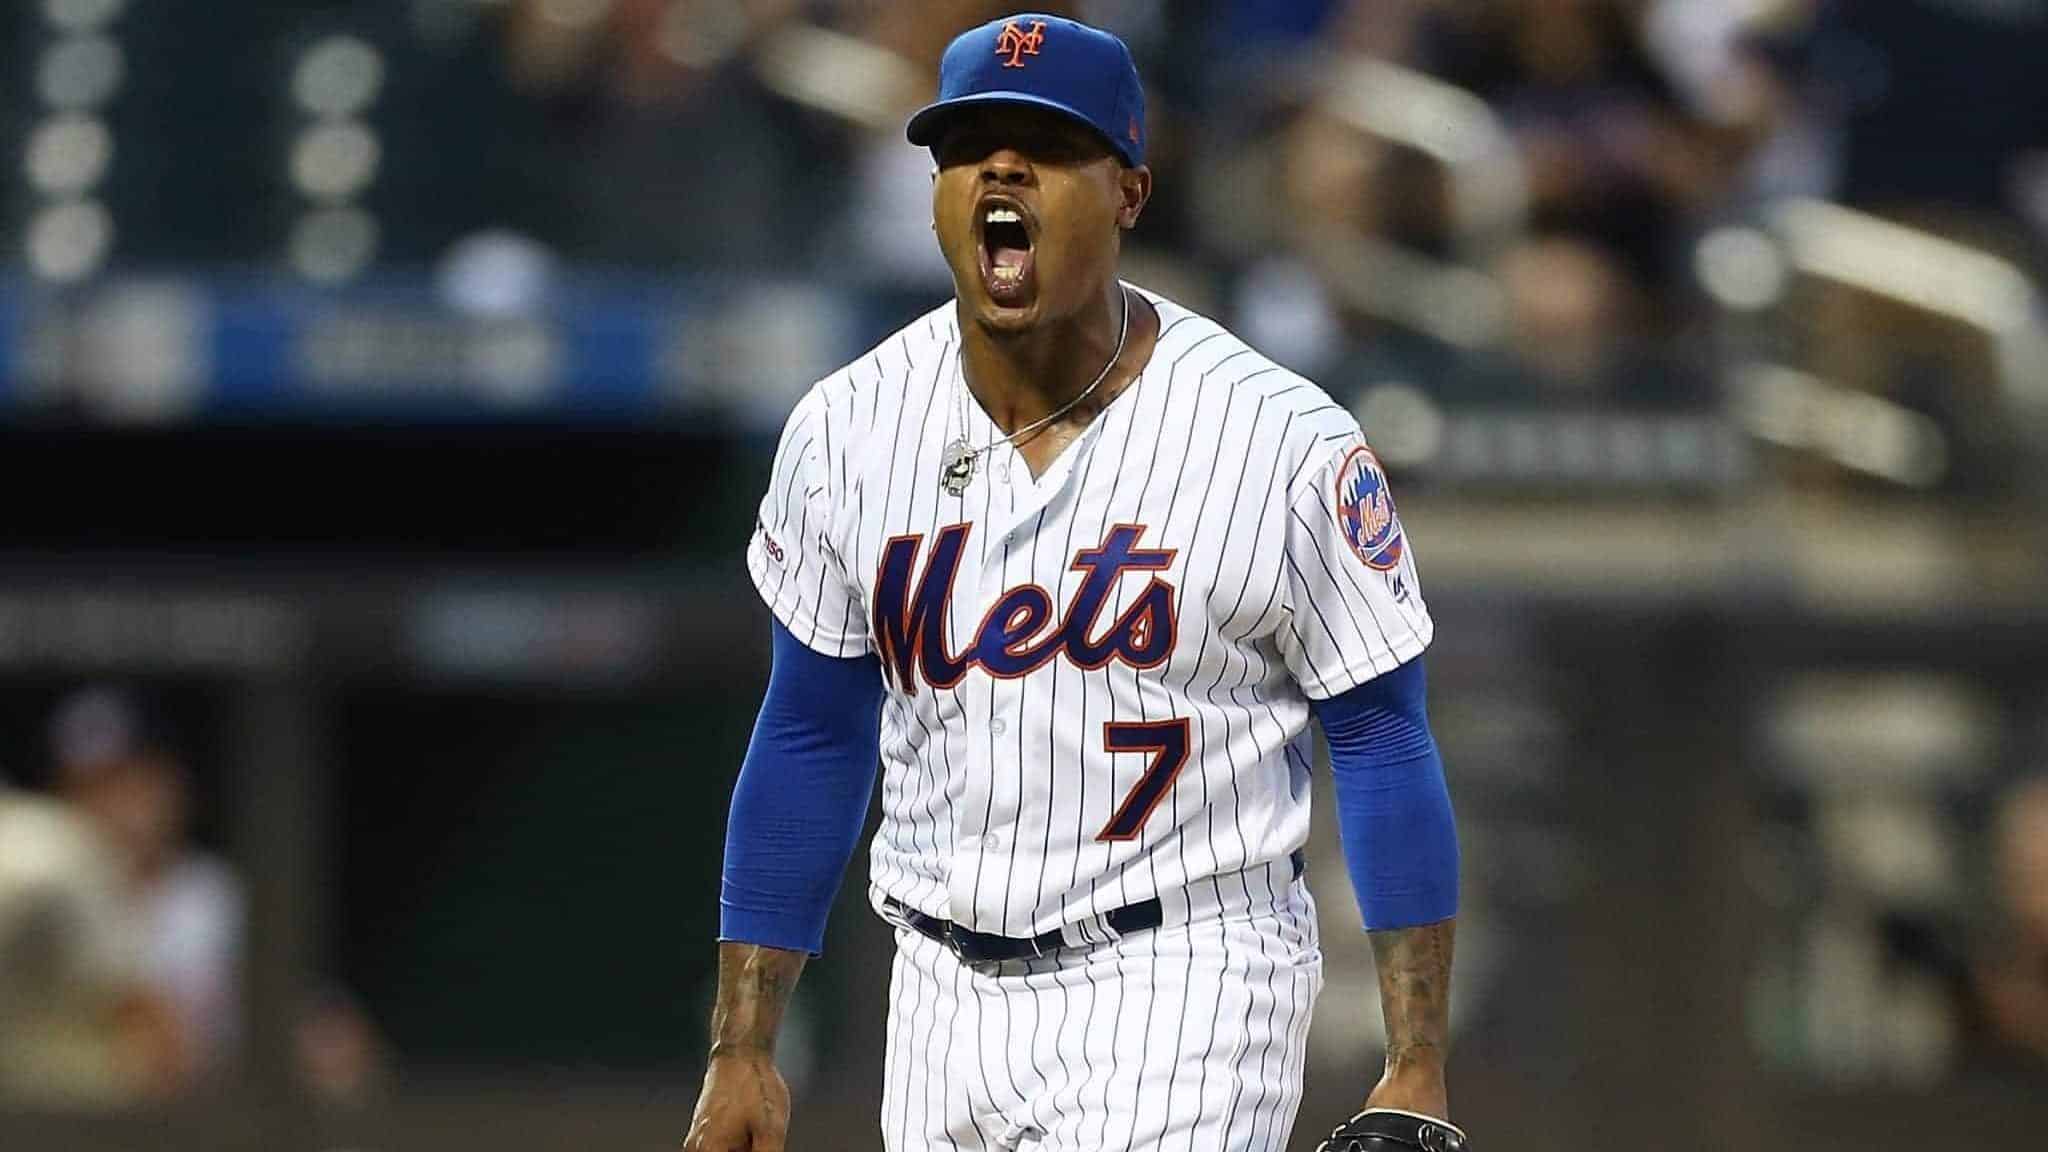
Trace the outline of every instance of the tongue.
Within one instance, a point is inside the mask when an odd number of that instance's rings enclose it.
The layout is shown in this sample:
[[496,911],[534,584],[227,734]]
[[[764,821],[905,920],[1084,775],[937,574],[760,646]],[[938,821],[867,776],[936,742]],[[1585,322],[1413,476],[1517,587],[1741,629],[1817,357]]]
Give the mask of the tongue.
[[1021,294],[1031,267],[1032,255],[1029,249],[998,247],[990,252],[990,287],[995,296],[1010,297]]

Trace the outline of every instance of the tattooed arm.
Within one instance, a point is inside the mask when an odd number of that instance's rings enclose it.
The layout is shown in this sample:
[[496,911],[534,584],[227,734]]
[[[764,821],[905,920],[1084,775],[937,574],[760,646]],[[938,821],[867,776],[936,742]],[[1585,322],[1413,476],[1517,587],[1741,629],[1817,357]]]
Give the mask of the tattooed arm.
[[1395,1108],[1441,1118],[1448,1118],[1445,1070],[1449,1044],[1449,990],[1456,920],[1449,919],[1417,927],[1371,932],[1369,938],[1374,953],[1387,1045],[1384,1074],[1368,1098],[1368,1107]]
[[733,791],[721,878],[719,973],[708,1066],[685,1152],[780,1152],[784,1147],[791,1101],[772,1059],[776,1036],[791,994],[808,957],[822,951],[829,913],[861,831],[877,771],[882,681],[876,657],[837,658],[809,650],[779,619],[771,625],[772,671],[755,729]]
[[719,983],[712,1021],[711,1054],[714,1058],[727,1055],[754,1055],[772,1056],[776,1035],[790,996],[807,959],[806,953],[727,941],[719,946]]
[[1348,869],[1375,958],[1388,1044],[1385,1073],[1369,1098],[1369,1106],[1394,1108],[1445,1119],[1444,1071],[1448,1045],[1449,987],[1459,886],[1459,853],[1454,816],[1440,754],[1427,720],[1425,663],[1419,655],[1395,669],[1312,706],[1329,745],[1338,822]]
[[788,1090],[772,1059],[778,1027],[807,957],[807,953],[733,942],[720,943],[718,992],[712,1020],[709,1065],[683,1152],[783,1152],[791,1107]]

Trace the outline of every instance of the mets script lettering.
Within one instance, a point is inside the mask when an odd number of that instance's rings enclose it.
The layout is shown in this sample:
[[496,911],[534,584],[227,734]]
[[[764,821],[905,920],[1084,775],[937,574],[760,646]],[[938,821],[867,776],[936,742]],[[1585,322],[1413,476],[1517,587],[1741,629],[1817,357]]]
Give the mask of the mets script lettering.
[[1016,21],[1007,22],[1001,30],[996,46],[996,54],[1008,56],[1001,66],[1007,68],[1021,68],[1025,66],[1022,56],[1037,56],[1044,38],[1045,20],[1031,21],[1029,31],[1022,29]]
[[1370,539],[1384,535],[1393,522],[1393,511],[1391,502],[1384,490],[1361,494],[1355,505],[1359,519],[1361,534]]
[[1147,528],[1136,524],[1113,525],[1099,546],[1077,551],[1069,568],[1086,574],[1057,621],[1051,592],[1033,583],[1009,589],[988,609],[966,651],[948,652],[945,624],[959,563],[973,525],[956,523],[939,531],[913,589],[912,576],[925,542],[923,533],[892,538],[885,544],[874,588],[872,630],[885,672],[902,693],[915,696],[919,680],[941,689],[953,688],[976,666],[999,678],[1019,678],[1063,655],[1082,669],[1098,669],[1118,660],[1141,670],[1161,665],[1173,650],[1177,625],[1175,588],[1156,576],[1100,635],[1092,635],[1113,589],[1124,572],[1166,571],[1175,559],[1175,551],[1140,549],[1137,545]]

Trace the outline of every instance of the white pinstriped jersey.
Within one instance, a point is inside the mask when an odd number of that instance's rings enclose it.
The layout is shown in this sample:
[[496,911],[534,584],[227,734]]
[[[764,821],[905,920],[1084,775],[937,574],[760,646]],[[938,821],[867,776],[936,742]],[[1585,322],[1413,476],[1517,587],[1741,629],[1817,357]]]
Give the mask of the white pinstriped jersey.
[[[1146,292],[1161,316],[1160,338],[1144,370],[1037,479],[965,388],[953,304],[936,309],[811,389],[788,419],[748,555],[751,577],[776,617],[811,649],[840,658],[877,653],[888,685],[880,734],[883,820],[871,848],[872,893],[982,932],[1034,936],[1198,881],[1284,860],[1309,833],[1309,703],[1354,687],[1422,652],[1433,629],[1386,482],[1353,417],[1314,384],[1280,368],[1209,319]],[[941,456],[952,441],[991,444],[961,496],[940,486]]]

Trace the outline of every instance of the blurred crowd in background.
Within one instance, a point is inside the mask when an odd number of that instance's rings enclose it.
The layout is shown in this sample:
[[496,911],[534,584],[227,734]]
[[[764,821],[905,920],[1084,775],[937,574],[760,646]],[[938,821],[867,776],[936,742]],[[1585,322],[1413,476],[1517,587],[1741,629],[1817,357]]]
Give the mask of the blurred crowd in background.
[[[95,684],[64,695],[46,721],[47,762],[37,791],[21,791],[0,774],[0,1096],[20,1106],[113,1107],[219,1094],[240,1074],[246,907],[237,869],[199,843],[194,827],[195,786],[168,727],[127,690]],[[328,988],[309,1000],[294,1023],[296,1071],[309,1091],[333,1102],[357,1099],[373,1089],[379,1070],[378,1038],[366,1017],[339,988]]]
[[[1541,434],[1557,463],[1505,470],[1511,478],[1725,485],[1751,474],[1753,438],[1770,462],[1892,486],[2038,491],[2039,413],[2048,366],[2035,285],[2048,232],[2048,102],[2036,77],[2048,23],[2033,0],[1103,0],[1050,7],[1111,26],[1133,45],[1148,80],[1158,195],[1130,246],[1131,274],[1218,316],[1284,362],[1368,403],[1394,461],[1450,476],[1488,475],[1514,432],[1444,416],[1445,405],[1731,412],[1743,442],[1708,434],[1643,446],[1636,431],[1578,425]],[[354,285],[433,268],[437,308],[498,319],[562,311],[565,285],[594,269],[821,286],[765,307],[799,348],[844,328],[845,297],[943,300],[949,286],[926,227],[930,159],[901,141],[904,117],[928,97],[939,54],[954,31],[1008,10],[979,0],[393,0],[371,4],[221,0],[206,18],[235,49],[167,9],[115,0],[47,0],[0,19],[13,105],[0,121],[21,148],[6,243],[42,284],[88,283],[113,271],[172,278],[198,267],[257,269],[313,285]],[[218,300],[162,293],[110,303],[85,336],[22,314],[16,403],[86,398],[139,374],[143,391],[195,386],[158,360],[208,359],[162,333]],[[621,366],[500,328],[491,346],[430,364],[494,376],[508,404],[562,373],[620,374]],[[790,368],[831,367],[901,316],[897,307]],[[781,361],[720,349],[739,375],[780,376]],[[362,343],[435,342],[436,335],[384,327]],[[144,395],[109,409],[144,417],[177,399]],[[344,357],[308,334],[307,363]],[[253,323],[236,314],[212,354]]]
[[[425,1069],[619,1070],[690,1080],[722,811],[760,668],[737,554],[780,419],[809,382],[951,292],[929,225],[930,157],[901,136],[954,33],[1018,7],[986,0],[209,0],[21,0],[0,21],[0,455],[14,515],[0,559],[0,1098],[37,1105],[209,1100],[266,1077],[327,1105],[370,1101]],[[1526,1040],[1477,1061],[1499,1091],[1616,1107],[1550,1018],[1639,955],[1601,903],[1630,882],[1675,881],[1660,978],[1710,962],[1671,942],[1738,940],[1717,1000],[1637,985],[1707,1038],[1738,1031],[1736,1064],[1840,1089],[2002,1083],[2008,1104],[2048,1091],[2048,391],[2048,0],[1094,0],[1038,5],[1122,34],[1147,81],[1156,196],[1125,247],[1125,276],[1214,316],[1354,409],[1397,480],[1445,631],[1430,671],[1466,835],[1472,924],[1460,937],[1469,1015]],[[274,731],[221,661],[246,651],[252,683],[289,664],[302,626],[315,770],[238,753],[233,724]],[[281,597],[276,617],[199,602],[188,622],[155,628],[153,581]],[[820,1053],[875,1000],[844,967],[809,977]],[[236,791],[269,769],[313,780],[287,820]],[[1355,941],[1331,944],[1333,989],[1370,992],[1368,961]],[[259,981],[264,909],[297,927],[269,930],[298,976]],[[134,600],[61,599],[74,569]],[[1743,1095],[1705,1074],[1698,1114]],[[1595,972],[1564,997],[1540,973]],[[1649,843],[1651,823],[1701,850]]]

